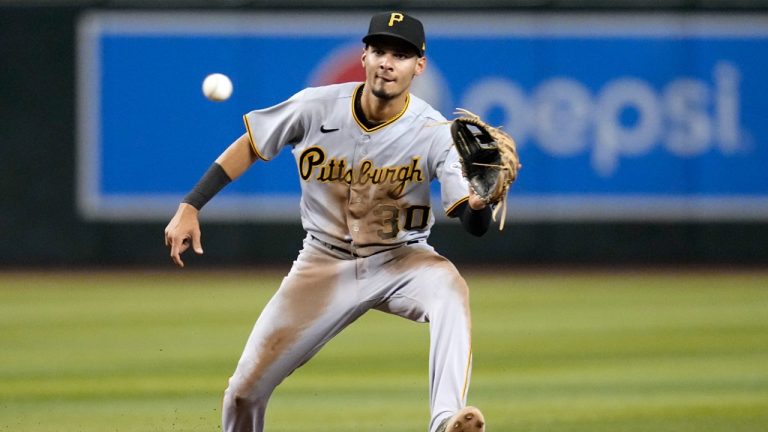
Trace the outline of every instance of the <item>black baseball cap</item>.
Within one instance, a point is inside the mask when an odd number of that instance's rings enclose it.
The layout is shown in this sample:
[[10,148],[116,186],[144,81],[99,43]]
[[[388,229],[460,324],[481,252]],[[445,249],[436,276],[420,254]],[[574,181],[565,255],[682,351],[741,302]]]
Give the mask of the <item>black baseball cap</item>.
[[367,44],[377,37],[393,37],[405,41],[414,47],[421,58],[426,50],[424,29],[422,23],[417,19],[402,12],[393,11],[391,12],[385,12],[374,15],[371,19],[368,32],[362,41]]

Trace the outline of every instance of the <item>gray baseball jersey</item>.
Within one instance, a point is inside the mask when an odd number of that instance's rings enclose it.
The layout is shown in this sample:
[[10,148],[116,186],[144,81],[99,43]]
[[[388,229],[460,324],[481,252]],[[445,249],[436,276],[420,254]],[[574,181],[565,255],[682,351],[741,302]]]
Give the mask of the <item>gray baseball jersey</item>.
[[322,240],[364,257],[409,241],[426,238],[434,221],[430,201],[430,182],[437,178],[441,184],[442,206],[447,213],[468,198],[468,185],[462,175],[459,160],[443,116],[418,97],[411,95],[402,112],[385,123],[368,130],[356,116],[353,103],[359,83],[346,83],[303,90],[284,102],[270,108],[249,112],[244,118],[253,148],[260,158],[268,160],[276,156],[285,145],[291,145],[301,179],[301,216],[304,230]]
[[434,432],[440,423],[465,406],[471,371],[470,315],[467,285],[454,266],[425,242],[434,221],[430,205],[430,181],[440,180],[443,210],[449,213],[468,197],[468,188],[444,118],[423,101],[411,95],[402,112],[384,124],[369,129],[355,116],[354,99],[361,84],[351,83],[304,90],[278,106],[248,113],[244,119],[254,151],[264,160],[272,159],[286,145],[292,146],[302,186],[301,218],[308,235],[294,265],[256,321],[224,396],[222,414],[223,432],[263,432],[267,402],[278,383],[307,361],[328,341],[371,308],[430,324],[429,378],[431,415],[428,430]]

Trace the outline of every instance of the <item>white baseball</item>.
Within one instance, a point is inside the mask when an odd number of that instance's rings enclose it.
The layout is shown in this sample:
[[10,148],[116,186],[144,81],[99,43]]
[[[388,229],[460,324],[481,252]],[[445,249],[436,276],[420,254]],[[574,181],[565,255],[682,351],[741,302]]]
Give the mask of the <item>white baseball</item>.
[[219,73],[214,73],[207,76],[203,81],[202,88],[203,93],[209,100],[219,102],[227,100],[231,95],[233,91],[233,85],[230,79],[226,75]]

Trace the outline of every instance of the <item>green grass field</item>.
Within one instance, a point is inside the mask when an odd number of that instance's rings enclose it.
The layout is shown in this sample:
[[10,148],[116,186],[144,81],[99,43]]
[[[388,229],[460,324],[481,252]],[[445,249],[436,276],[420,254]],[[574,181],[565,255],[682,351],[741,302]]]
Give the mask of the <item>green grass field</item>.
[[[466,272],[472,291],[475,362],[469,402],[484,409],[490,432],[540,431],[617,432],[768,431],[768,272],[539,272],[485,276]],[[0,431],[218,431],[221,395],[255,318],[283,275],[253,272],[207,273],[184,270],[169,272],[0,273]],[[427,374],[428,327],[373,311],[333,340],[315,359],[286,380],[272,398],[267,420],[267,431],[425,432],[428,415]]]

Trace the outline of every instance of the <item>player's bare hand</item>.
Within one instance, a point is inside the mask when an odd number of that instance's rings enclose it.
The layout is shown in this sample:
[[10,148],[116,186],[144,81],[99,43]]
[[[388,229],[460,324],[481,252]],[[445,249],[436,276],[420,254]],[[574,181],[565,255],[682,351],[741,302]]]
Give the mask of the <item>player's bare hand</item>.
[[474,191],[471,187],[470,187],[468,204],[472,210],[480,210],[484,209],[487,205]]
[[203,254],[201,242],[201,234],[198,217],[198,210],[189,204],[181,203],[176,213],[165,229],[165,245],[170,248],[170,256],[174,263],[183,268],[184,266],[181,256],[191,245],[195,253],[199,254]]

